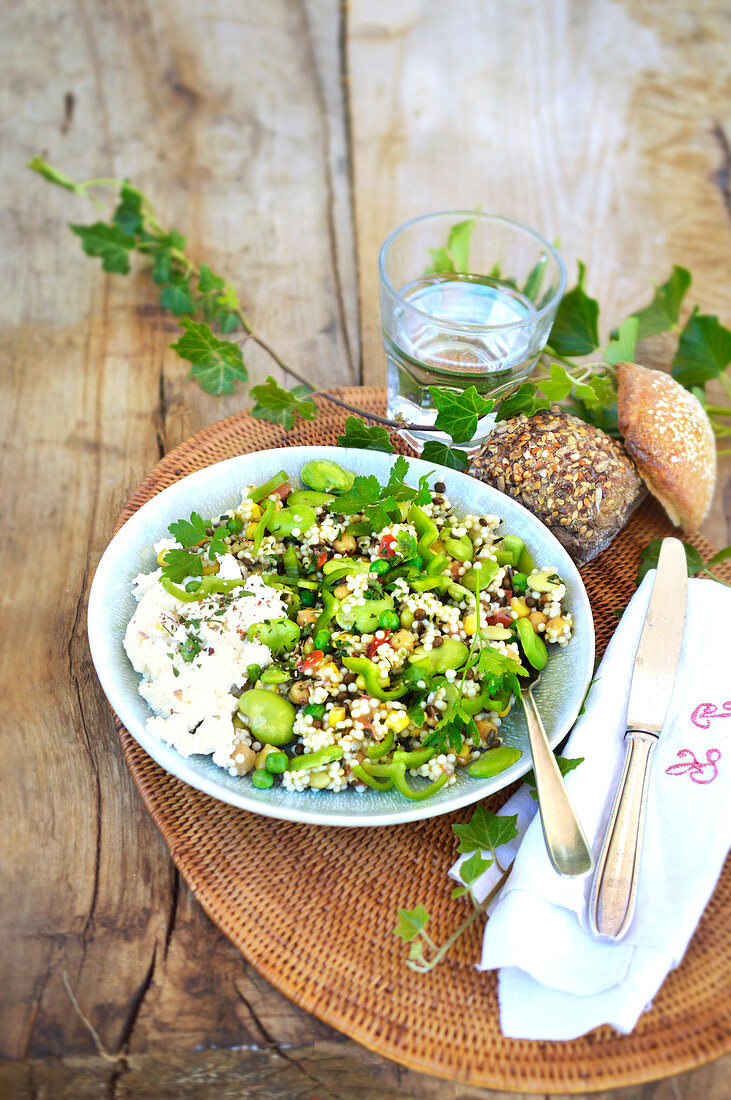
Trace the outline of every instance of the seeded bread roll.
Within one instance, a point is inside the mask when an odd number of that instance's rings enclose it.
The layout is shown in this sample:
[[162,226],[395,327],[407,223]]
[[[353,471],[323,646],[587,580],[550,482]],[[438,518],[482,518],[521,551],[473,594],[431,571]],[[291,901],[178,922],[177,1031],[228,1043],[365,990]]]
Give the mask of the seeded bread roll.
[[619,531],[643,496],[642,482],[623,447],[599,429],[558,408],[550,408],[528,417],[521,415],[499,423],[474,459],[471,473],[515,499],[536,515],[555,535],[578,565],[588,563],[607,546]]
[[697,530],[708,511],[715,487],[717,459],[715,439],[708,417],[697,398],[666,373],[625,362],[617,365],[617,404],[619,429],[624,437],[625,448],[635,462],[644,481],[666,510],[671,521],[689,534]]

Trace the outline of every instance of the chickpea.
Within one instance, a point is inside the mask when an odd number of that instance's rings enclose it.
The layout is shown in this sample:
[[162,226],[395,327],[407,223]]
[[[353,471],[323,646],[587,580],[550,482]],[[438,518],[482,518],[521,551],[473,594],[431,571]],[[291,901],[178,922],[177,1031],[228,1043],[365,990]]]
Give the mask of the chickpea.
[[559,634],[563,633],[568,624],[567,620],[560,615],[549,620],[546,625],[546,632],[549,633]]
[[297,624],[301,627],[314,622],[319,618],[319,612],[313,609],[302,609],[297,614]]
[[513,611],[516,612],[518,617],[521,618],[529,616],[529,610],[523,598],[513,596],[510,601],[510,606]]
[[489,741],[497,732],[497,728],[494,723],[486,719],[479,719],[476,722],[481,741]]
[[349,534],[343,534],[340,538],[336,539],[333,543],[334,550],[341,553],[349,553],[355,551],[356,547],[356,541],[353,535]]
[[343,600],[350,594],[350,590],[347,584],[343,583],[335,587],[333,591],[333,595],[338,599]]
[[[234,770],[237,775],[242,776],[251,771],[255,767],[257,756],[253,749],[249,746],[242,742],[237,740],[234,744],[232,755],[232,761],[230,767]],[[240,761],[238,757],[242,758]]]
[[278,752],[282,750],[270,744],[265,744],[258,754],[255,756],[255,760],[257,769],[264,769],[265,767],[267,757],[273,752]]
[[291,687],[288,694],[288,698],[292,703],[300,705],[304,704],[308,702],[311,689],[311,684],[304,680],[300,681],[296,681]]
[[414,648],[414,637],[410,630],[400,629],[391,637],[391,643],[395,649],[403,649],[407,654],[412,652]]
[[528,617],[535,631],[538,632],[538,630],[541,625],[545,626],[548,621],[546,615],[539,611],[533,611]]

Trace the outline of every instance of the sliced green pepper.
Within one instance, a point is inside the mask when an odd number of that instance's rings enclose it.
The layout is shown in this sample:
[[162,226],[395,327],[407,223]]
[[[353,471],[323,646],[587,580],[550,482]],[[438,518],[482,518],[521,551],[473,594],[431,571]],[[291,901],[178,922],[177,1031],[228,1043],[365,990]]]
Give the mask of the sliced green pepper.
[[261,517],[258,521],[254,532],[252,549],[254,557],[258,554],[264,537],[266,532],[268,522],[274,511],[274,502],[269,500],[264,506]]
[[290,543],[285,550],[282,559],[287,577],[291,579],[295,579],[299,578],[299,563],[295,547]]
[[378,791],[386,791],[392,789],[394,785],[393,779],[389,777],[382,779],[377,779],[376,777],[369,775],[361,765],[352,765],[351,770],[354,775],[363,783],[367,786]]
[[443,594],[449,588],[452,583],[452,578],[442,575],[437,576],[429,576],[417,577],[409,582],[410,588],[416,592],[420,592],[432,590],[436,590]]
[[370,760],[378,760],[387,755],[393,748],[395,739],[393,731],[389,730],[385,736],[382,742],[377,744],[368,746],[367,750],[367,754]]
[[328,589],[324,589],[322,594],[323,604],[323,609],[315,623],[313,630],[313,635],[326,628],[331,621],[339,605],[339,601],[334,596]]
[[435,781],[422,790],[416,790],[409,785],[405,777],[406,765],[402,763],[392,763],[383,765],[364,763],[361,768],[371,776],[378,778],[390,778],[393,782],[394,787],[403,795],[411,800],[423,800],[430,797],[442,788],[448,780],[449,775],[445,772]]
[[289,771],[313,770],[343,758],[343,749],[338,745],[324,747],[314,752],[291,758],[289,764]]
[[431,576],[440,574],[448,567],[449,563],[448,557],[440,552],[432,557],[431,561],[427,563],[426,573]]
[[379,675],[377,666],[370,660],[364,657],[344,657],[343,665],[351,671],[363,676],[368,694],[375,698],[386,701],[400,699],[409,689],[409,684],[403,684],[389,690],[384,689],[379,682]]
[[162,585],[167,592],[176,598],[184,602],[190,602],[201,601],[211,594],[218,594],[230,592],[236,587],[246,584],[246,579],[221,579],[214,575],[210,575],[203,578],[197,588],[190,592],[180,588],[164,576],[161,580]]
[[393,763],[402,764],[409,768],[416,768],[425,763],[435,755],[437,751],[436,746],[431,746],[420,749],[409,751],[395,751],[392,759]]
[[284,471],[280,471],[261,486],[252,490],[248,495],[249,499],[256,503],[267,497],[278,488],[289,480],[289,475]]
[[501,547],[495,551],[497,561],[499,565],[508,565],[514,568],[518,568],[521,556],[525,550],[525,545],[522,539],[516,536],[507,535],[503,537]]

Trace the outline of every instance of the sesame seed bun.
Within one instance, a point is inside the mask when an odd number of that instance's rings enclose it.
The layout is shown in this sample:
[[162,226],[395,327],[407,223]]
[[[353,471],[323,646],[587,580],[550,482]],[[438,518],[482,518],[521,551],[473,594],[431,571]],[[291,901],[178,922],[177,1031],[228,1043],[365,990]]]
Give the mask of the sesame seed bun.
[[697,398],[666,373],[626,362],[617,364],[618,397],[617,402],[619,429],[624,438],[624,445],[649,489],[664,507],[673,523],[689,534],[697,530],[708,511],[715,487],[717,458],[714,434],[706,413]]

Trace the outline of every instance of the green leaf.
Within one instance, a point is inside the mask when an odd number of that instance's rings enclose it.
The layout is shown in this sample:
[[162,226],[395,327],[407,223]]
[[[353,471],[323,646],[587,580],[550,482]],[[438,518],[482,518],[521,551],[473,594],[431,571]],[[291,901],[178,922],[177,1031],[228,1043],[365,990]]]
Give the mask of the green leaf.
[[424,461],[433,462],[446,468],[461,471],[467,470],[469,466],[469,459],[465,451],[450,447],[439,441],[429,440],[424,446],[421,457]]
[[536,263],[530,272],[523,287],[522,292],[529,300],[536,301],[539,293],[545,269],[546,261],[545,255]]
[[206,523],[199,514],[193,511],[188,520],[182,519],[175,521],[169,525],[168,529],[175,539],[185,548],[197,545],[206,538]]
[[125,233],[134,237],[143,228],[143,206],[144,198],[141,192],[132,186],[125,180],[120,189],[120,201],[113,214],[113,221]]
[[101,258],[103,271],[125,274],[130,270],[129,253],[135,246],[135,239],[124,232],[119,226],[97,222],[87,226],[70,224],[70,229],[80,237],[83,250],[88,255]]
[[398,923],[392,933],[406,942],[412,942],[426,926],[430,919],[430,915],[421,902],[416,908],[410,911],[402,908],[398,909]]
[[173,261],[170,252],[166,250],[160,250],[154,254],[151,275],[154,282],[158,285],[162,285],[170,282],[172,278],[172,265]]
[[586,294],[584,287],[585,265],[579,260],[577,286],[563,296],[548,340],[549,347],[557,354],[568,357],[572,357],[590,354],[599,346],[598,327],[599,307],[597,301]]
[[507,690],[518,696],[520,692],[520,686],[517,676],[527,676],[527,672],[518,660],[501,652],[496,648],[488,644],[481,644],[477,665],[481,680],[488,688],[493,697],[498,695]]
[[388,431],[379,425],[368,425],[358,416],[349,416],[346,420],[344,434],[337,438],[337,445],[343,447],[350,447],[373,450],[388,453],[394,452]]
[[468,886],[472,885],[492,864],[494,860],[485,860],[479,851],[474,851],[472,855],[461,864],[459,870],[459,874],[465,884]]
[[496,418],[497,422],[523,414],[529,417],[539,410],[549,408],[550,401],[539,396],[535,384],[528,382],[524,382],[517,391],[505,399],[499,404]]
[[487,809],[482,805],[478,805],[470,821],[462,825],[453,825],[452,828],[460,841],[458,848],[458,853],[493,851],[519,834],[516,825],[518,815],[497,815]]
[[[657,568],[662,539],[655,538],[642,550],[637,576],[638,586],[649,570]],[[704,565],[701,555],[694,546],[683,541],[683,546],[685,550],[688,576],[692,576],[701,571]]]
[[431,256],[431,263],[425,270],[425,274],[434,273],[454,273],[455,269],[453,261],[446,247],[441,247],[437,249],[428,249]]
[[387,486],[389,489],[394,488],[403,488],[405,480],[409,471],[409,467],[407,459],[403,456],[399,455],[390,470]]
[[605,358],[607,363],[614,366],[620,362],[633,362],[634,358],[640,322],[638,316],[633,316],[626,319],[620,326],[616,334],[612,336],[605,352]]
[[571,391],[574,384],[572,380],[568,375],[565,367],[556,363],[550,363],[550,380],[541,379],[536,382],[536,387],[547,397],[550,402],[559,402],[565,399]]
[[225,278],[215,275],[205,262],[201,262],[199,268],[198,288],[201,293],[207,294],[213,291],[223,291],[226,285]]
[[162,308],[167,309],[177,316],[190,315],[195,312],[195,306],[190,291],[190,278],[181,278],[176,281],[163,287],[160,296],[160,304]]
[[238,381],[246,381],[248,377],[243,361],[240,347],[235,343],[217,338],[208,325],[183,318],[180,323],[185,332],[177,342],[170,345],[181,357],[191,362],[191,376],[195,377],[203,389],[210,394],[215,395],[232,392],[234,383]]
[[712,556],[706,564],[710,566],[718,564],[731,558],[731,546],[727,546]]
[[475,224],[475,219],[469,219],[454,225],[450,228],[447,247],[453,261],[455,272],[466,273],[469,268],[469,257],[472,235]]
[[298,417],[308,420],[313,420],[318,412],[313,401],[306,397],[312,391],[311,387],[299,385],[290,390],[286,389],[270,375],[265,382],[251,388],[250,393],[257,402],[251,413],[255,417],[280,424],[288,431],[293,427],[295,421]]
[[38,174],[44,179],[70,191],[80,194],[85,194],[85,190],[67,175],[52,167],[40,157],[36,156],[29,161],[26,166]]
[[[563,778],[583,763],[585,758],[574,758],[556,757],[556,761],[560,772]],[[532,769],[524,776],[524,780],[529,789],[529,792],[534,799],[537,799],[535,774]]]
[[716,316],[700,314],[697,306],[687,322],[681,334],[678,348],[672,364],[672,376],[687,389],[697,386],[704,386],[706,382],[719,376],[731,361],[731,331],[721,324]]
[[336,505],[338,513],[345,515],[354,515],[362,512],[372,525],[375,534],[392,522],[393,516],[399,515],[397,499],[389,492],[388,487],[382,488],[375,475],[364,476],[360,475],[355,477],[353,485],[349,491],[338,496]]
[[453,901],[469,893],[468,887],[456,887],[450,891],[450,897]]
[[162,568],[162,575],[167,577],[176,584],[181,583],[187,577],[201,576],[203,571],[201,556],[184,549],[171,548],[165,552]]
[[449,435],[455,443],[468,442],[475,434],[479,418],[491,411],[494,406],[494,400],[483,398],[473,385],[462,391],[455,391],[439,386],[428,387],[434,405],[438,411],[434,426]]
[[675,265],[671,275],[667,281],[656,288],[655,294],[651,302],[633,315],[638,322],[637,340],[644,340],[652,336],[665,332],[677,324],[683,300],[692,280],[690,272],[685,268]]

